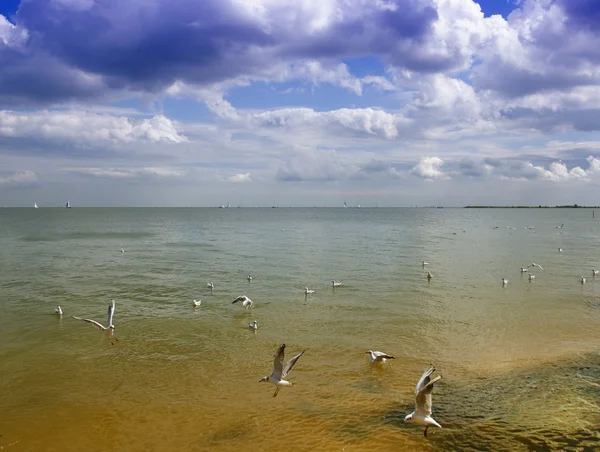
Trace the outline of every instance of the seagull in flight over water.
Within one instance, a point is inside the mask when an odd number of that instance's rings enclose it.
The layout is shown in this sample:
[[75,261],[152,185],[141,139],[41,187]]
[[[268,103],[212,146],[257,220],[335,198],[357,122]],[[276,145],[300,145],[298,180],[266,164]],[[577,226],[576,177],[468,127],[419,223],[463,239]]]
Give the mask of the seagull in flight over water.
[[[105,331],[109,332],[111,337],[113,336],[115,327],[113,323],[113,318],[115,310],[115,300],[112,300],[108,307],[108,314],[107,325],[106,327],[94,320],[90,319],[86,319],[74,316],[71,316],[77,320],[82,320],[92,324],[99,329]],[[116,341],[118,339],[115,337]]]
[[234,304],[238,302],[242,302],[242,306],[247,309],[250,309],[253,305],[253,304],[252,300],[245,295],[240,295],[231,303]]
[[434,425],[440,428],[442,426],[432,418],[432,393],[434,384],[443,377],[439,376],[430,381],[430,377],[435,370],[435,367],[431,366],[424,372],[417,385],[415,391],[415,395],[416,401],[415,406],[415,410],[410,414],[405,417],[404,422],[413,422],[425,425],[424,436],[427,437],[427,431],[430,425]]
[[536,265],[539,269],[540,267],[540,270],[543,270],[542,266],[538,264],[534,263],[531,264],[527,266],[529,267],[527,268],[532,267],[536,267]]
[[379,351],[374,351],[370,350],[366,352],[364,352],[370,354],[370,362],[373,363],[383,363],[388,359],[395,359],[395,357]]
[[292,383],[284,379],[292,369],[298,360],[304,353],[305,351],[301,352],[288,361],[285,365],[283,365],[284,353],[286,345],[282,344],[278,349],[274,357],[274,368],[272,374],[268,377],[264,377],[258,382],[269,382],[275,385],[276,389],[273,397],[276,397],[279,391],[281,386],[291,386]]

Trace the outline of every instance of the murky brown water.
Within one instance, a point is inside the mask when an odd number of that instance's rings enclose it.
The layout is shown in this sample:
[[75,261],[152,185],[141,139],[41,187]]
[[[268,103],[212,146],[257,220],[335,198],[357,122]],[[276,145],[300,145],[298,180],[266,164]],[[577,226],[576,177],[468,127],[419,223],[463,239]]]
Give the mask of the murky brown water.
[[[0,450],[33,451],[265,450],[427,451],[432,450],[598,450],[600,446],[600,279],[591,277],[591,268],[600,266],[600,227],[586,210],[504,210],[500,211],[395,209],[125,209],[7,210],[0,212],[0,288]],[[404,416],[412,411],[414,385],[429,362],[444,376],[433,392],[434,416],[444,428],[430,430],[426,439],[421,426],[403,423]],[[272,354],[285,341],[288,355],[307,349],[290,376],[294,384],[273,398],[273,386],[257,383],[272,370]],[[111,298],[117,299],[115,346],[90,325],[68,317],[76,314],[105,322],[105,310]],[[382,366],[370,365],[365,351],[372,348],[397,356]],[[543,266],[533,283],[521,276],[518,268],[535,260]],[[244,292],[256,302],[250,313],[230,301]],[[428,284],[420,260],[426,259],[435,278]],[[343,279],[346,287],[331,289],[330,279]],[[246,328],[255,318],[260,324],[256,335]],[[66,314],[60,319],[51,314],[59,303]],[[202,297],[202,306],[195,311],[190,300]],[[305,298],[303,287],[316,288],[316,293]],[[212,279],[216,287],[212,295],[205,285]],[[503,276],[510,280],[504,289],[499,281]],[[535,224],[535,233],[523,226]],[[578,283],[582,273],[589,282]]]

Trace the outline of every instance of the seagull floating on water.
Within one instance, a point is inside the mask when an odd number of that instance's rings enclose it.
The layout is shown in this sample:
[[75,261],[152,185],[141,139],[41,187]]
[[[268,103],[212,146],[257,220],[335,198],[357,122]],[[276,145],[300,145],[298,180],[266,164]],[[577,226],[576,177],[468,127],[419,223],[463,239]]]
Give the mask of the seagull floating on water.
[[268,377],[264,377],[258,382],[269,382],[275,385],[276,389],[273,397],[276,397],[279,391],[281,386],[291,386],[292,383],[284,379],[292,369],[298,360],[304,353],[305,351],[301,352],[288,361],[284,367],[283,363],[285,346],[283,343],[278,349],[274,357],[274,368],[272,374]]
[[207,286],[211,291],[214,290],[214,284],[212,281],[208,283]]
[[520,269],[521,273],[523,273],[528,272],[528,268],[522,267]]
[[423,260],[422,263],[423,268],[425,265],[429,265],[429,263]]
[[429,270],[427,273],[427,276],[426,276],[428,280],[431,280],[433,276]]
[[200,306],[201,306],[201,300],[195,300],[194,298],[193,303],[194,308],[196,308]]
[[585,277],[581,276],[580,282],[582,283],[580,284],[585,284],[586,282],[586,281]]
[[248,324],[248,328],[255,331],[258,329],[258,324],[256,320],[252,323]]
[[503,286],[508,284],[508,279],[504,278],[502,278],[502,284]]
[[373,363],[383,363],[388,359],[395,359],[395,357],[391,355],[384,353],[385,352],[375,351],[370,350],[366,352],[364,352],[370,354],[370,362]]
[[415,407],[415,411],[405,417],[404,422],[413,422],[425,425],[424,436],[427,437],[427,431],[430,425],[434,425],[440,428],[442,426],[432,418],[432,392],[434,384],[443,377],[439,376],[430,381],[431,374],[435,371],[435,367],[431,366],[424,372],[417,385],[415,391],[415,396],[416,400]]
[[337,282],[334,280],[332,280],[332,287],[340,287],[344,284],[343,283],[342,281]]
[[311,294],[315,293],[315,290],[314,289],[310,289],[307,287],[306,286],[304,293],[307,294]]
[[248,281],[250,281],[254,278],[250,275],[248,275],[247,278]]
[[530,282],[531,281],[535,278],[535,275],[531,274],[530,273],[528,278]]
[[562,248],[559,247],[558,250],[558,252],[562,252],[563,251]]
[[242,302],[242,306],[247,309],[250,309],[253,305],[253,304],[252,300],[245,295],[240,295],[231,303],[234,304],[238,302]]
[[63,314],[63,312],[60,306],[56,306],[58,307],[55,310],[55,314],[59,315],[60,316],[64,315]]
[[121,248],[121,253],[124,253],[125,252],[124,248]]
[[597,270],[593,269],[592,271],[592,275],[595,276],[596,276],[600,275],[600,270]]
[[[99,329],[105,331],[110,332],[110,336],[112,337],[115,327],[113,323],[113,318],[115,310],[115,300],[112,300],[108,307],[108,314],[107,325],[106,327],[94,320],[90,319],[86,319],[74,316],[71,316],[77,320],[82,320],[92,324]],[[114,339],[118,340],[117,338]]]

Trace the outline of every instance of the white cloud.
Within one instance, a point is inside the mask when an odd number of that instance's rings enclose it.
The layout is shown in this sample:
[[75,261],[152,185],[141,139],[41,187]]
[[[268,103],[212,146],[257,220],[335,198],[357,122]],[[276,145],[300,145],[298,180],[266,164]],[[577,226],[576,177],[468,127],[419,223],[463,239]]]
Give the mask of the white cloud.
[[438,157],[422,157],[418,163],[411,171],[411,173],[420,177],[427,179],[442,179],[447,177],[440,169],[444,163],[444,161]]
[[179,177],[184,174],[182,171],[170,168],[151,167],[135,168],[106,168],[84,167],[78,168],[67,168],[64,170],[66,173],[86,175],[104,178],[119,179],[132,179],[144,176],[161,177]]
[[162,115],[156,115],[149,119],[139,119],[95,113],[88,111],[69,111],[49,110],[22,112],[0,110],[0,137],[51,140],[64,140],[76,142],[101,142],[105,141],[120,142],[147,141],[180,143],[186,141],[186,137],[178,133],[172,121]]
[[0,177],[0,185],[15,187],[22,187],[34,185],[38,182],[38,175],[34,172],[30,170],[25,170],[4,177]]
[[250,173],[246,173],[242,174],[240,172],[240,174],[236,174],[227,178],[228,181],[234,183],[240,183],[251,182],[252,180],[250,176]]

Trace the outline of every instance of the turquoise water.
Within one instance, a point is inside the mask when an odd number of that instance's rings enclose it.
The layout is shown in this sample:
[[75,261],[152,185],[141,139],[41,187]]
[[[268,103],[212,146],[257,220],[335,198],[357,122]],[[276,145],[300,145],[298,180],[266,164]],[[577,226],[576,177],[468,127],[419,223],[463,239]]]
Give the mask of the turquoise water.
[[[0,450],[238,450],[242,448],[298,450],[592,450],[600,446],[600,327],[600,277],[592,277],[592,268],[600,269],[600,220],[588,209],[291,209],[84,209],[0,209],[0,343]],[[423,436],[421,426],[401,422],[412,409],[414,385],[430,362],[443,377],[433,394],[434,416],[443,427]],[[272,354],[285,341],[289,356],[306,349],[290,377],[294,385],[273,398],[273,387],[257,381],[272,370]],[[114,344],[89,324],[72,319],[72,314],[105,322],[109,300],[116,299]],[[370,365],[365,350],[382,350],[397,357],[381,366]],[[532,283],[518,269],[534,261],[541,265]],[[230,302],[243,293],[256,303],[250,312]],[[255,335],[246,326],[255,319],[260,327]],[[62,319],[52,314],[58,304],[64,309]],[[331,288],[332,279],[344,281],[342,288]],[[194,310],[191,300],[201,298],[203,306]],[[305,297],[304,287],[315,289],[315,293]],[[212,293],[205,285],[211,280],[216,286]]]

